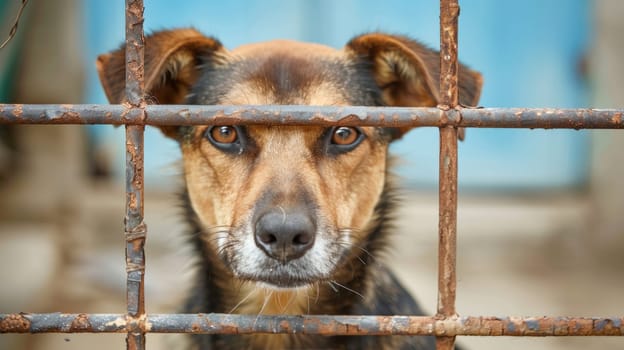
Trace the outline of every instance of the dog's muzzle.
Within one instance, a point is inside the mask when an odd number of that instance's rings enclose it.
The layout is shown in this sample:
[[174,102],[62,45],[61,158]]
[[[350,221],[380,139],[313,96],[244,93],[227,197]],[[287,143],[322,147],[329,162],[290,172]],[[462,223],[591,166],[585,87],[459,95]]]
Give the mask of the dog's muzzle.
[[254,237],[256,245],[266,254],[270,257],[279,261],[284,264],[292,260],[300,258],[314,245],[316,228],[315,222],[305,209],[301,208],[292,208],[274,207],[264,213],[257,218],[254,228],[255,230]]

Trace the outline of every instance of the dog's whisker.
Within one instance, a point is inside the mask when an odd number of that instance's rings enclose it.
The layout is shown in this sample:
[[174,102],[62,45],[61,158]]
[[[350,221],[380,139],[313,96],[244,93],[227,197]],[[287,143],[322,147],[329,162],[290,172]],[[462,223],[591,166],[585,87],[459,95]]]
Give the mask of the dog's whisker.
[[233,241],[229,241],[222,245],[217,249],[217,254],[219,255],[223,254],[227,250],[237,246],[239,243],[239,241],[237,240],[231,240]]
[[376,257],[367,249],[362,245],[364,244],[354,244],[351,242],[346,242],[342,240],[338,240],[337,242],[341,247],[348,248],[354,247],[358,249],[364,253],[372,259],[376,259]]
[[319,299],[320,295],[320,282],[316,282],[318,283],[315,283],[316,287],[316,293],[315,300],[315,304],[318,304]]
[[253,328],[255,328],[256,325],[259,318],[262,314],[268,303],[273,294],[273,292],[274,291],[265,289],[265,295],[263,304],[256,317],[253,324]]
[[198,236],[204,241],[207,242],[219,241],[218,240],[223,238],[223,235],[202,233]]
[[358,245],[356,245],[356,247],[370,257],[370,258],[375,259],[375,256],[370,253],[367,249],[362,247]]
[[367,265],[367,263],[358,255],[356,256],[358,260],[363,264],[361,265]]
[[[330,282],[330,286],[334,284],[356,295],[357,295],[363,299],[364,299],[364,296],[360,293],[342,284],[341,284],[334,280],[332,280],[328,282]],[[337,291],[335,288],[334,290],[337,292]]]
[[291,295],[289,299],[284,307],[282,307],[281,312],[284,313],[285,313],[295,300],[297,297],[299,293],[299,289],[296,289]]
[[338,293],[338,289],[335,287],[333,283],[334,283],[333,281],[329,281],[327,282],[329,286],[333,289],[334,292]]
[[284,306],[282,302],[282,293],[277,293],[275,297],[275,302],[276,300],[277,305],[282,311],[283,313],[284,307]]
[[254,288],[229,311],[230,315],[231,314],[247,301],[253,294],[257,292],[257,289]]
[[213,226],[206,229],[205,231],[208,231],[205,233],[210,233],[229,232],[227,233],[231,232],[233,227],[232,226],[224,225],[220,225],[218,226]]
[[223,225],[213,225],[208,228],[208,229],[217,228],[230,228],[233,226],[229,225],[225,225],[225,224]]
[[228,250],[239,245],[239,241],[231,241],[218,248],[217,253],[218,255],[222,255]]
[[339,230],[338,228],[338,233],[343,234],[351,235],[355,233],[356,234],[358,234],[362,232],[362,230],[355,228],[340,228]]
[[[354,245],[350,242],[346,242],[342,240],[338,240],[334,243],[341,248],[344,248],[345,250],[349,250],[354,247],[358,248],[360,250],[367,255],[373,260],[376,258],[367,250],[359,245]],[[361,255],[358,254],[354,257],[357,259],[364,265],[367,265],[367,262],[363,259]]]
[[208,228],[205,230],[199,230],[192,233],[192,236],[199,236],[204,242],[211,243],[218,240],[223,238],[223,236],[231,236],[231,231],[232,227],[227,225],[217,225]]

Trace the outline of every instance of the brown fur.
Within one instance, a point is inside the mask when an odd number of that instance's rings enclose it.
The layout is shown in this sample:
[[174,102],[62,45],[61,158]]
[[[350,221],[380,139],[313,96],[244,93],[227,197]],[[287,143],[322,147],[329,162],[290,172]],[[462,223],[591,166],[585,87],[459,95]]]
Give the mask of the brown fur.
[[[352,143],[340,147],[337,127],[250,126],[225,128],[226,136],[236,132],[235,143],[218,143],[220,129],[211,126],[163,127],[163,132],[181,143],[186,186],[183,196],[194,243],[201,261],[196,284],[190,294],[185,311],[255,314],[422,314],[421,310],[380,259],[380,253],[388,240],[389,217],[393,204],[393,186],[388,171],[388,143],[409,130],[367,127],[349,128]],[[351,40],[343,50],[336,50],[321,45],[284,41],[247,45],[228,52],[216,39],[206,37],[191,29],[158,32],[146,38],[146,88],[149,100],[160,103],[245,105],[256,104],[435,106],[440,98],[437,83],[439,77],[438,54],[406,37],[377,33],[361,35]],[[426,349],[433,344],[427,337],[322,337],[295,335],[216,336],[195,336],[195,346],[202,349],[321,348],[363,349],[398,348]],[[97,68],[110,102],[121,103],[124,95],[123,49],[99,57]],[[465,105],[476,105],[482,81],[480,74],[460,66],[460,102]]]

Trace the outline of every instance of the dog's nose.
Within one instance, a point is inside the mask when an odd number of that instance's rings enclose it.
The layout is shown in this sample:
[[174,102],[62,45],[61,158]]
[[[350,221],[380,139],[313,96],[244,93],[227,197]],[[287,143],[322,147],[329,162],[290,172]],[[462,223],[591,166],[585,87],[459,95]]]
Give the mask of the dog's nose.
[[303,211],[270,210],[259,217],[255,225],[255,242],[258,247],[264,251],[267,255],[284,263],[298,258],[302,256],[314,245],[315,233],[316,228],[312,218]]

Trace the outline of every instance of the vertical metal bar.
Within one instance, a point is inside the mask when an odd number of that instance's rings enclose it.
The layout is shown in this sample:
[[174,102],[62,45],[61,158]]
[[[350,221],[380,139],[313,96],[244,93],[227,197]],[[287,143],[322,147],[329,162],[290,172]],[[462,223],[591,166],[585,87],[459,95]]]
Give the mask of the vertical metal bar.
[[[455,303],[456,297],[456,241],[457,219],[457,188],[458,132],[455,126],[442,126],[440,130],[439,219],[439,250],[438,273],[438,306],[437,315],[442,318],[456,315]],[[440,63],[441,67],[440,82],[440,106],[444,111],[443,120],[447,121],[455,117],[458,112],[454,109],[458,104],[458,71],[457,48],[457,33],[459,10],[458,0],[440,0]],[[455,336],[438,336],[436,340],[436,349],[441,350],[450,350],[454,348]]]
[[[126,249],[127,291],[127,309],[129,324],[126,342],[128,350],[145,350],[145,334],[138,325],[145,316],[144,287],[145,258],[144,247],[147,232],[144,220],[144,125],[126,125],[126,206],[125,227]],[[126,0],[126,98],[131,107],[139,108],[144,106],[144,45],[143,16],[144,8],[142,0]]]

